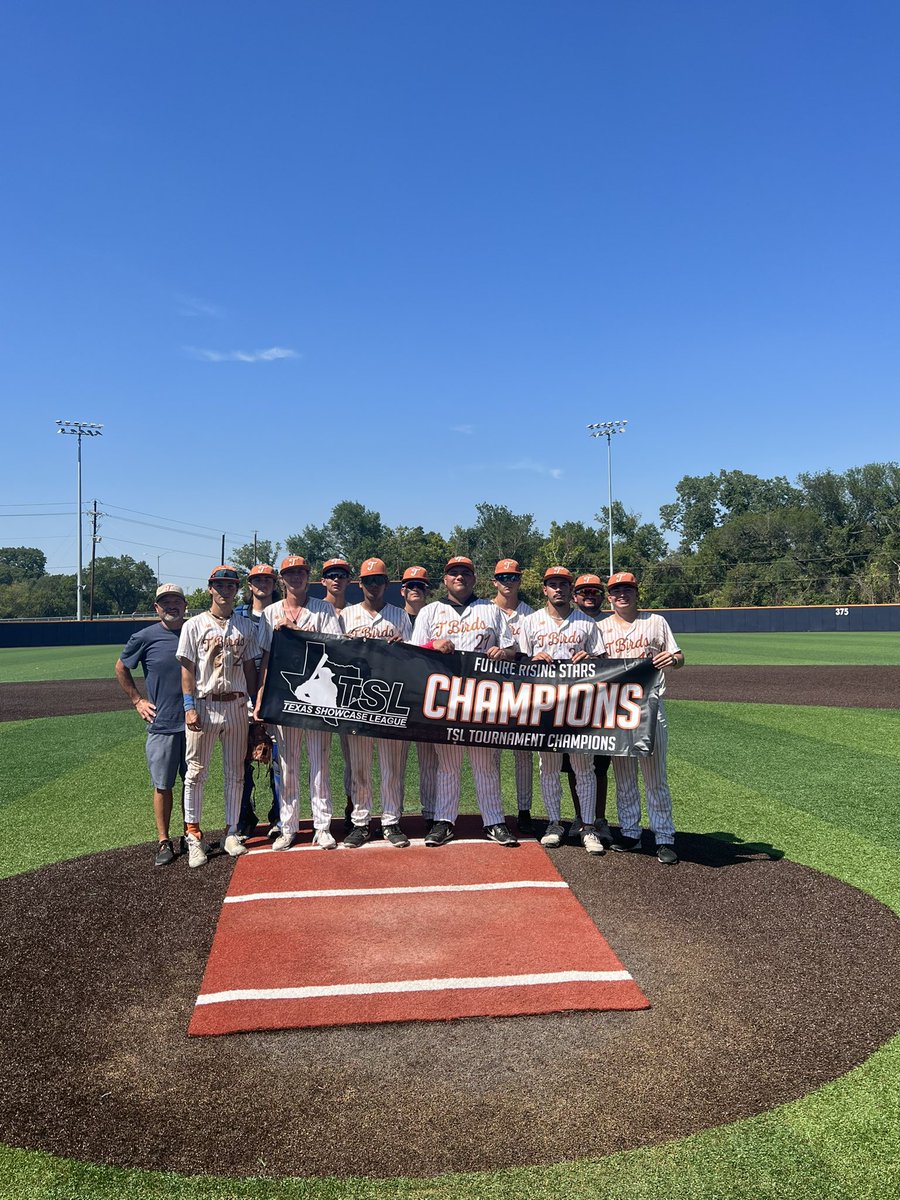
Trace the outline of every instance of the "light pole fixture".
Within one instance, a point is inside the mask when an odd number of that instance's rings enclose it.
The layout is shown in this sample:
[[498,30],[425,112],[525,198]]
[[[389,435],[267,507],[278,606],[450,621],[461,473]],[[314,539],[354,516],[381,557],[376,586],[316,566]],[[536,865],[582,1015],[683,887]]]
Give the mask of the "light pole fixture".
[[81,462],[81,441],[83,436],[94,437],[102,435],[103,425],[78,421],[67,421],[57,420],[58,433],[77,437],[77,569],[76,592],[76,619],[82,621],[82,485]]
[[612,482],[611,459],[611,439],[613,435],[625,433],[628,420],[614,420],[591,424],[587,426],[590,436],[596,438],[605,437],[608,445],[608,530],[609,552],[609,575],[613,575],[613,535],[612,512]]

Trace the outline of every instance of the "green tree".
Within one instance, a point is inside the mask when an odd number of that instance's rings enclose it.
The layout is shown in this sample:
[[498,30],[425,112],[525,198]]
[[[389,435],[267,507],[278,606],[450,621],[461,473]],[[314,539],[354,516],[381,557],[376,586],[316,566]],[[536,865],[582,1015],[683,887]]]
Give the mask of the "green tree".
[[422,526],[413,527],[400,526],[387,531],[381,542],[381,555],[392,579],[399,579],[406,568],[413,565],[425,566],[432,581],[439,580],[443,573],[443,568],[450,554],[449,545],[440,534],[434,531],[425,532]]
[[357,501],[343,500],[334,506],[328,522],[322,526],[307,525],[300,533],[289,536],[285,543],[287,553],[304,555],[316,571],[325,559],[343,556],[355,570],[365,558],[378,554],[382,542],[390,531],[382,523],[379,513],[368,509]]
[[530,564],[544,539],[534,522],[533,514],[514,514],[507,506],[482,503],[476,506],[477,519],[472,527],[455,527],[451,532],[449,540],[453,554],[465,554],[473,559],[478,574],[483,578],[492,575],[496,563],[500,558],[507,557],[515,559],[523,565]]
[[253,566],[260,564],[269,564],[277,569],[278,565],[277,560],[280,548],[279,543],[266,539],[257,539],[255,554],[253,542],[241,546],[232,551],[230,560],[242,573],[247,574]]
[[101,557],[96,560],[94,570],[93,612],[97,615],[152,611],[156,584],[155,573],[148,564],[125,555],[120,557]]
[[0,552],[0,584],[6,584],[21,580],[31,580],[41,578],[46,572],[46,555],[39,549],[32,547],[1,547]]

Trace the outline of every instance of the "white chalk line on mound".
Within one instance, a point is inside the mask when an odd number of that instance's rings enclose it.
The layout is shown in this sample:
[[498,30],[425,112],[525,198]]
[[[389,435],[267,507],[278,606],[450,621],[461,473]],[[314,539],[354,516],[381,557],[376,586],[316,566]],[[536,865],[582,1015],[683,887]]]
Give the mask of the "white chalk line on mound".
[[632,982],[632,976],[625,970],[612,971],[567,971],[508,976],[405,980],[259,989],[238,989],[198,995],[197,1006],[244,1001],[276,1001],[299,1000],[341,996],[371,996],[369,995],[538,986],[578,983],[607,982]]
[[568,889],[569,885],[563,881],[514,880],[488,883],[444,885],[427,885],[391,887],[293,890],[251,893],[240,895],[227,895],[224,900],[225,904],[255,901],[347,897],[495,891],[523,889]]

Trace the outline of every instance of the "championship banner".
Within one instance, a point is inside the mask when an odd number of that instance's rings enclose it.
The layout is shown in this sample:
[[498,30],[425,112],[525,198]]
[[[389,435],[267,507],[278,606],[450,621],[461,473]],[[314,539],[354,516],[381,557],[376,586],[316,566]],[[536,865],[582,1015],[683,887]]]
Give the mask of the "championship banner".
[[373,639],[336,639],[283,627],[274,632],[261,712],[266,722],[344,734],[483,747],[632,756],[652,753],[661,675],[649,659],[613,660],[602,658],[575,663],[511,662],[492,659],[481,653],[455,651],[449,654]]

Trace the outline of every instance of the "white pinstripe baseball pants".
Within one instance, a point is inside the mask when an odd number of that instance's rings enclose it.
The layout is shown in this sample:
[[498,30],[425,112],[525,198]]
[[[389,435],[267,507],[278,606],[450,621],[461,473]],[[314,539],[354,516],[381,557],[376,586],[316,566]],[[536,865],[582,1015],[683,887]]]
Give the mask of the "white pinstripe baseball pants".
[[399,821],[403,808],[403,787],[409,743],[401,740],[385,739],[375,739],[363,736],[348,737],[352,775],[351,794],[353,802],[352,820],[354,825],[368,824],[372,807],[372,754],[377,742],[380,779],[380,793],[382,826],[386,827]]
[[478,805],[485,826],[502,823],[504,819],[496,751],[490,748],[436,744],[437,760],[436,791],[434,816],[436,820],[454,822],[459,814],[460,796],[460,773],[464,754],[467,750],[474,780]]
[[225,813],[226,826],[230,829],[236,827],[239,818],[243,788],[244,765],[249,727],[246,705],[238,700],[222,701],[197,698],[195,702],[202,728],[197,732],[186,729],[186,756],[187,770],[184,787],[185,823],[201,825],[205,785],[212,755],[216,742],[222,740]]
[[623,838],[636,838],[641,836],[641,802],[637,779],[637,762],[640,762],[645,787],[648,822],[658,845],[673,844],[675,833],[673,820],[671,795],[667,783],[666,762],[668,735],[667,725],[662,701],[659,703],[654,750],[650,756],[634,757],[614,756],[613,763],[616,786],[616,803],[619,822]]
[[[533,788],[533,769],[534,755],[531,751],[513,750],[517,807],[519,811],[530,811],[532,806]],[[497,770],[500,771],[501,753],[499,750],[494,752],[496,756]]]
[[[550,822],[559,822],[561,813],[563,753],[541,751],[539,755],[540,763],[540,780],[541,796]],[[583,825],[593,825],[596,813],[596,779],[592,754],[569,753],[569,759],[576,781]]]
[[419,796],[422,814],[425,819],[434,819],[436,798],[437,754],[435,743],[422,742],[416,744],[416,750],[419,779]]
[[313,826],[317,830],[330,828],[332,816],[330,785],[330,762],[331,734],[286,726],[276,726],[276,739],[282,766],[282,789],[280,801],[280,823],[284,833],[295,834],[299,825],[299,771],[302,745],[305,736],[309,763],[309,780]]

